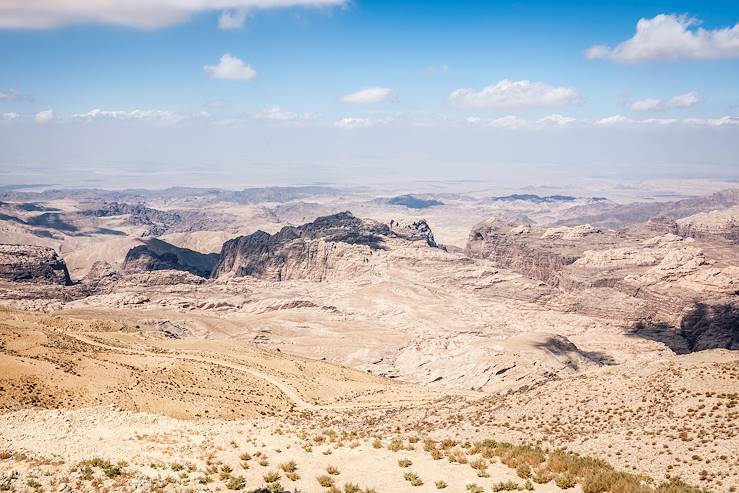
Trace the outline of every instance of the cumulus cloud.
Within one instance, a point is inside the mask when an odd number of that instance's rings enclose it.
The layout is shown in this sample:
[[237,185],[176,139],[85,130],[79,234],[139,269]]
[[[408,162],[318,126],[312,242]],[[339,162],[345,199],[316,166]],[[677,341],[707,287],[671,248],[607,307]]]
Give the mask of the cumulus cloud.
[[650,19],[642,18],[637,22],[636,31],[633,37],[613,47],[605,45],[595,45],[586,51],[585,56],[590,59],[604,59],[622,63],[634,63],[659,60],[698,59],[722,59],[739,57],[739,23],[731,27],[710,30],[699,27],[700,22],[694,18],[683,15],[661,14]]
[[280,106],[273,106],[264,109],[255,114],[254,118],[263,120],[280,121],[285,121],[308,120],[313,118],[312,114],[307,112],[301,113],[290,112],[282,110]]
[[218,23],[218,27],[225,30],[238,29],[244,26],[247,16],[247,11],[242,9],[243,10],[229,11],[223,11],[219,18]]
[[[234,10],[240,12],[249,9],[259,9],[300,6],[314,7],[344,5],[347,0],[145,0],[117,0],[113,1],[85,0],[64,1],[56,0],[3,0],[0,4],[0,28],[31,28],[35,29],[52,28],[73,24],[90,23],[120,25],[137,28],[152,29],[180,23],[199,13],[210,11]],[[233,22],[238,20],[238,14],[228,19]]]
[[248,81],[252,79],[256,76],[256,71],[250,65],[246,64],[240,59],[226,53],[220,59],[218,65],[206,65],[202,68],[210,78],[217,79],[233,80]]
[[35,115],[35,119],[36,123],[41,123],[39,124],[47,123],[54,119],[54,113],[52,109],[51,109],[39,112]]
[[368,104],[392,101],[396,99],[395,93],[392,89],[384,87],[367,87],[353,93],[342,96],[341,101],[345,103],[356,104]]
[[699,104],[702,100],[701,95],[694,91],[692,91],[681,95],[678,95],[666,100],[653,98],[649,98],[641,100],[634,101],[629,104],[629,109],[636,111],[665,111],[671,109],[688,108]]
[[509,108],[514,107],[533,107],[560,106],[577,103],[579,99],[577,92],[571,88],[553,86],[540,82],[532,82],[528,80],[512,81],[505,79],[496,84],[487,86],[480,90],[468,89],[459,89],[452,92],[449,97],[450,104],[460,107],[478,108],[491,107]]

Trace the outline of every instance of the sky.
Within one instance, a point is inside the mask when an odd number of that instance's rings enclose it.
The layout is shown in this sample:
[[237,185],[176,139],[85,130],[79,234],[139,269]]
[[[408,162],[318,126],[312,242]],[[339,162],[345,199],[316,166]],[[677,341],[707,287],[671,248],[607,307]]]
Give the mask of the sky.
[[620,179],[669,178],[739,179],[739,3],[728,1],[601,1],[597,2],[543,1],[201,0],[115,0],[0,0],[0,183],[47,183],[104,187],[188,185],[229,186],[311,183],[359,184],[375,180],[503,180],[522,184],[587,176]]

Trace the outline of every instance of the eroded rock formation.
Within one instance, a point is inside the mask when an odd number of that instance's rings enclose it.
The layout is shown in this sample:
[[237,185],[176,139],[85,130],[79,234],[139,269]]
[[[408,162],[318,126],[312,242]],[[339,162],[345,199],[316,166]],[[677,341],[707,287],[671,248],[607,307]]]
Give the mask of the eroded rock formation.
[[273,235],[260,231],[230,240],[223,245],[219,262],[213,273],[213,277],[232,275],[237,277],[250,276],[274,280],[304,279],[322,280],[337,272],[361,272],[371,269],[368,260],[374,253],[389,249],[394,243],[419,244],[430,247],[437,247],[433,235],[427,223],[423,220],[410,223],[392,221],[388,224],[357,218],[348,211],[323,217],[301,226],[288,226]]
[[70,285],[72,284],[65,262],[53,249],[44,247],[25,245],[0,245],[0,278],[11,281],[20,282],[32,282],[36,283]]

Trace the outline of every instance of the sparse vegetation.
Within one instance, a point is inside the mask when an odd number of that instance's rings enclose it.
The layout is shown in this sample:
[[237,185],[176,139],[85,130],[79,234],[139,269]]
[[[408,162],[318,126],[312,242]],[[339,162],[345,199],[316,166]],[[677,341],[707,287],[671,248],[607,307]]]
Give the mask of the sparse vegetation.
[[412,465],[413,464],[411,460],[406,458],[402,459],[399,459],[398,461],[398,465],[402,468],[406,468]]
[[321,475],[316,478],[320,486],[327,488],[330,487],[334,486],[334,480],[331,476],[327,475]]

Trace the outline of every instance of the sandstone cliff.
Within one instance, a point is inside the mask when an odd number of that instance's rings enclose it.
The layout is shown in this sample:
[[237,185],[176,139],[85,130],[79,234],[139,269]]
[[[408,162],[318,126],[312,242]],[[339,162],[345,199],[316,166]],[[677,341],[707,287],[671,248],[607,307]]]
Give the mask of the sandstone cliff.
[[25,245],[0,245],[0,279],[18,282],[32,282],[36,283],[70,285],[72,284],[65,262],[53,249],[44,247]]
[[305,279],[322,280],[337,273],[365,272],[372,269],[368,259],[376,253],[389,249],[398,244],[437,247],[429,225],[424,221],[405,223],[392,221],[388,224],[356,218],[349,211],[323,217],[301,226],[288,226],[273,235],[260,231],[224,242],[218,265],[213,270],[213,278],[231,275],[236,277],[249,276],[273,280]]
[[[647,226],[616,231],[604,230],[587,225],[569,227],[547,228],[489,220],[477,225],[470,234],[466,252],[470,257],[489,259],[498,265],[558,288],[565,293],[566,303],[561,308],[622,320],[633,334],[663,342],[678,353],[711,348],[734,348],[738,346],[739,294],[739,251],[725,239],[716,237],[686,238],[672,233],[657,234],[664,231],[680,230],[680,226],[663,218],[650,222]],[[593,304],[587,300],[598,299],[599,303]]]

